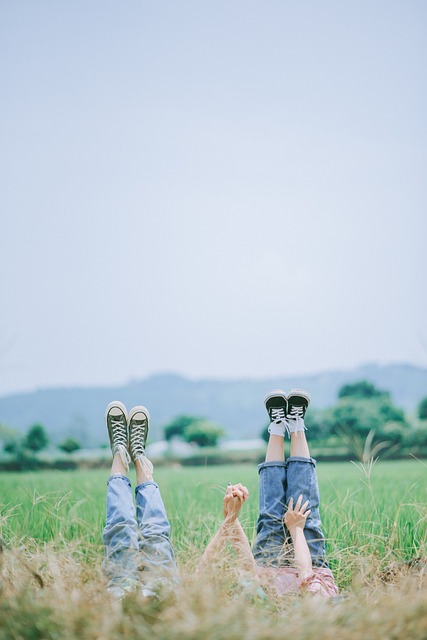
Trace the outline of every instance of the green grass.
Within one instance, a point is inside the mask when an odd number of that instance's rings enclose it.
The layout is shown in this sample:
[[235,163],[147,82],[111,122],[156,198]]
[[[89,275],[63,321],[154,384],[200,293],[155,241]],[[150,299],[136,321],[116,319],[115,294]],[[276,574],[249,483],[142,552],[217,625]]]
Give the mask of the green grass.
[[[241,513],[241,520],[251,540],[257,515],[257,472],[255,466],[235,465],[213,467],[159,468],[156,472],[171,523],[173,541],[181,570],[182,582],[177,599],[145,602],[136,594],[119,603],[108,600],[100,567],[103,554],[102,537],[105,515],[105,486],[108,472],[102,470],[61,472],[57,471],[0,474],[0,532],[8,546],[0,561],[0,640],[62,638],[91,640],[154,637],[161,640],[250,640],[283,638],[285,621],[287,635],[295,639],[326,640],[331,637],[381,640],[394,637],[424,640],[427,626],[425,577],[427,478],[425,462],[393,461],[362,467],[347,463],[322,463],[318,465],[322,520],[327,539],[328,555],[337,581],[346,598],[334,604],[312,600],[308,597],[260,600],[246,594],[235,573],[218,569],[211,580],[193,571],[197,559],[221,520],[222,495],[228,481],[246,483],[251,494]],[[404,561],[422,558],[421,565],[410,570]]]
[[[412,461],[378,462],[373,468],[357,466],[351,463],[325,463],[317,465],[321,496],[321,513],[331,562],[343,583],[348,583],[350,576],[343,568],[353,556],[375,555],[384,560],[413,558],[423,551],[426,540],[426,467],[422,462]],[[73,472],[50,471],[31,473],[10,473],[0,475],[1,494],[0,521],[2,537],[13,544],[35,545],[47,542],[59,548],[65,544],[79,542],[87,558],[97,561],[102,553],[102,532],[105,515],[105,484],[108,473],[102,470]],[[228,481],[245,483],[250,491],[250,499],[242,510],[241,519],[249,538],[253,537],[257,513],[257,472],[254,466],[236,465],[200,468],[159,468],[156,474],[171,523],[173,540],[178,558],[184,561],[189,552],[196,553],[204,547],[220,521],[222,496]]]

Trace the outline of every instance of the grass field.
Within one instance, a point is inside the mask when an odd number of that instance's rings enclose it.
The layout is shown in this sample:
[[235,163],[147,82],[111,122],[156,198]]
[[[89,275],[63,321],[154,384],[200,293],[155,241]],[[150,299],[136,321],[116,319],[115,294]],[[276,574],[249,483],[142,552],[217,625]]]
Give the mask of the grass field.
[[[283,601],[249,599],[225,572],[210,582],[194,577],[193,569],[204,547],[220,522],[222,495],[228,481],[246,483],[252,495],[240,514],[249,539],[253,537],[257,511],[257,471],[253,466],[231,466],[159,469],[156,475],[171,522],[172,536],[183,578],[179,606],[174,602],[145,603],[132,596],[122,604],[106,602],[100,569],[103,551],[101,538],[105,515],[105,471],[14,473],[0,475],[0,532],[7,545],[3,565],[3,597],[1,601],[0,640],[14,638],[135,637],[188,638],[278,638],[286,613],[287,627],[297,637],[321,637],[318,624],[308,625],[320,611],[330,635],[340,629],[340,637],[354,637],[372,627],[372,634],[364,637],[393,637],[392,629],[401,629],[400,637],[427,638],[427,619],[423,605],[427,600],[427,591],[424,581],[427,533],[427,465],[420,461],[393,461],[362,467],[347,463],[321,463],[318,467],[322,506],[321,511],[330,563],[344,598],[333,605],[304,598],[287,598]],[[241,615],[245,616],[244,631],[235,619]],[[405,631],[409,624],[412,630],[410,637]]]

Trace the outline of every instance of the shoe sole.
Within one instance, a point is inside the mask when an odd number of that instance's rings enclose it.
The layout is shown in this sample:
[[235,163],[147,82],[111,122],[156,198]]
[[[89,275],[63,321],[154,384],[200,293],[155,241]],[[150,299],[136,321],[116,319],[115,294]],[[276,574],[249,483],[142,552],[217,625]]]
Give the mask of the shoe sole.
[[287,401],[288,399],[284,391],[279,389],[275,389],[270,392],[265,396],[264,400],[264,404],[266,404],[268,400],[272,398],[277,396],[281,397]]
[[105,412],[105,420],[107,420],[108,415],[112,408],[119,408],[125,416],[126,417],[126,421],[128,421],[128,415],[126,407],[122,402],[118,401],[111,401],[107,406]]
[[304,390],[296,388],[289,390],[288,396],[288,400],[293,396],[297,396],[305,398],[307,401],[309,405],[311,401],[311,398],[309,394]]
[[134,416],[138,413],[143,413],[146,417],[148,425],[149,425],[150,420],[150,416],[149,412],[147,408],[141,405],[140,406],[136,406],[131,409],[129,413],[128,422],[129,425]]
[[129,436],[129,444],[130,442],[130,425],[133,418],[136,414],[141,413],[145,414],[146,420],[146,430],[144,448],[145,448],[148,439],[148,435],[150,427],[150,415],[148,409],[141,405],[140,406],[136,406],[132,408],[129,414],[128,422]]
[[108,423],[108,415],[113,408],[118,408],[122,412],[125,417],[127,426],[128,422],[128,415],[126,407],[122,402],[118,401],[111,401],[107,406],[105,412],[105,420],[109,436],[110,444],[111,449],[112,447],[112,432],[110,427]]

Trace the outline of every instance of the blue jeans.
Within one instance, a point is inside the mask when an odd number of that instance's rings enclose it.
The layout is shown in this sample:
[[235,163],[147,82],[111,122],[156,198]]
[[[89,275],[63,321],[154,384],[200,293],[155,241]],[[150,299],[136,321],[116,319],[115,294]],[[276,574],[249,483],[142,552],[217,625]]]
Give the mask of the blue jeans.
[[173,549],[170,539],[170,527],[158,486],[154,481],[146,481],[135,488],[136,500],[136,513],[132,497],[131,484],[128,478],[118,473],[110,477],[107,482],[106,523],[103,535],[103,542],[105,546],[105,557],[103,563],[103,569],[108,579],[108,588],[119,595],[133,588],[141,582],[148,592],[156,590],[159,585],[176,581],[177,573]]
[[277,567],[288,566],[292,563],[293,557],[290,533],[284,524],[283,519],[289,499],[293,497],[294,505],[301,493],[305,502],[308,498],[311,512],[306,521],[304,532],[308,545],[314,567],[329,567],[326,559],[325,542],[321,527],[319,511],[319,492],[314,458],[291,457],[284,461],[265,462],[259,465],[259,516],[257,524],[257,535],[253,549],[254,558],[258,564]]

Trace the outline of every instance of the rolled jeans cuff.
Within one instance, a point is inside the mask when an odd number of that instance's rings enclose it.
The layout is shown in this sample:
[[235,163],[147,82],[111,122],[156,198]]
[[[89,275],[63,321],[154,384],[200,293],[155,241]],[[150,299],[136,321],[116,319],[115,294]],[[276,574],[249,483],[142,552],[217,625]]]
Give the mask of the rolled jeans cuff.
[[291,462],[295,461],[300,462],[311,463],[315,468],[316,464],[316,460],[314,458],[310,457],[294,456],[290,456],[292,457],[287,458],[286,463],[285,461],[286,466]]
[[284,461],[267,461],[269,462],[264,462],[258,465],[258,474],[263,468],[272,467],[277,467],[286,468],[286,462]]
[[151,485],[157,488],[158,488],[158,484],[155,481],[151,480],[147,480],[149,481],[144,481],[144,482],[140,484],[135,487],[135,493],[137,493],[139,489],[140,490],[144,489],[146,486],[150,486]]
[[131,482],[128,477],[122,474],[117,473],[110,476],[107,480],[107,486],[109,485],[111,481],[117,479],[122,479],[130,488],[131,486]]

